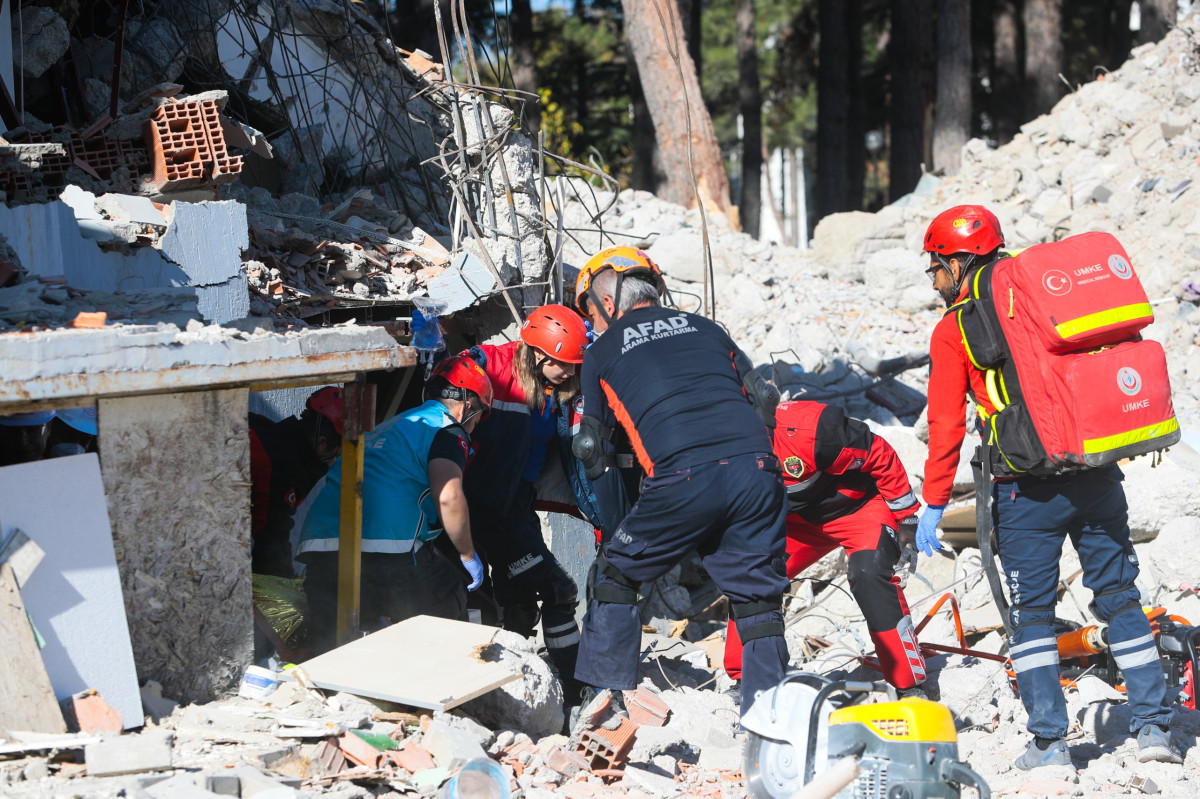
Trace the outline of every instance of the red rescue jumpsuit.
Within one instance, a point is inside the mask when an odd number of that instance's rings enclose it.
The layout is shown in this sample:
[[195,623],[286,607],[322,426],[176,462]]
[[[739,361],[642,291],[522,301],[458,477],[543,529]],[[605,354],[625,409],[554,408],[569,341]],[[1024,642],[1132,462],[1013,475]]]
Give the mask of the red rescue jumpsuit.
[[[863,612],[885,679],[899,690],[924,682],[925,669],[903,592],[892,571],[900,552],[895,536],[898,520],[915,515],[921,506],[910,487],[906,471],[892,447],[860,421],[847,417],[840,408],[809,401],[782,403],[777,407],[773,449],[782,463],[788,502],[787,531],[787,577],[793,578],[838,546],[846,549],[850,589]],[[741,678],[741,643],[732,622],[728,629],[724,666],[730,678]]]

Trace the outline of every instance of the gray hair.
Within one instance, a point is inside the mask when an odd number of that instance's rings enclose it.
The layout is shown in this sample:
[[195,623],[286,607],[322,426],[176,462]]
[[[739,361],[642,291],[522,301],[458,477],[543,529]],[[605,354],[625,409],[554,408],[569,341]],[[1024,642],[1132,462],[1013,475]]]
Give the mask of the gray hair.
[[[633,277],[627,276],[621,282],[619,302],[616,310],[619,315],[639,305],[648,304],[655,306],[661,305],[660,298],[657,287],[648,281]],[[598,297],[608,297],[616,300],[617,272],[610,268],[602,271],[592,279],[592,287]]]

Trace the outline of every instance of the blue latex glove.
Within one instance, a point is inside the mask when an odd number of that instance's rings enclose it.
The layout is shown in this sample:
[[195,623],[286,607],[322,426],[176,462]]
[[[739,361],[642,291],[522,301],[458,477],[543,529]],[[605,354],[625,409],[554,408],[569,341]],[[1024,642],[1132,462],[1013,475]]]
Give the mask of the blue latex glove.
[[943,516],[945,505],[928,505],[925,511],[920,517],[916,534],[916,547],[927,556],[932,556],[935,551],[940,551],[942,547],[937,535],[937,526]]
[[595,342],[595,335],[592,323],[589,318],[584,320],[586,332],[586,336],[589,342],[588,346]]
[[472,559],[468,561],[460,556],[460,560],[472,578],[472,582],[468,585],[467,590],[472,591],[478,589],[483,582],[484,576],[484,567],[482,562],[477,553],[475,553]]

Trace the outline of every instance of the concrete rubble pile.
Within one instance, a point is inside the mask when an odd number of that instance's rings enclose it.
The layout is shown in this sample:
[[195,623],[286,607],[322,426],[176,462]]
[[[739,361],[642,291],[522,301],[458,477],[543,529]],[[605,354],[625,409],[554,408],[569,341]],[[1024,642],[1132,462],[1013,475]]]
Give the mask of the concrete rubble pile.
[[[651,660],[640,688],[624,695],[624,712],[614,711],[611,694],[603,691],[584,711],[570,736],[560,734],[562,701],[556,680],[524,640],[502,632],[498,638],[504,660],[525,661],[524,677],[502,689],[520,702],[489,703],[486,695],[449,712],[416,711],[343,693],[324,693],[287,681],[264,699],[233,698],[211,703],[180,706],[165,697],[153,682],[142,689],[147,724],[137,733],[96,732],[41,741],[27,734],[14,744],[0,744],[0,752],[17,752],[17,759],[0,760],[0,787],[9,796],[169,797],[244,796],[303,797],[441,796],[447,780],[467,763],[487,758],[497,762],[517,797],[692,796],[733,797],[742,795],[740,739],[734,738],[738,717],[732,696],[693,687],[701,673],[711,683],[707,666],[694,666],[704,658]],[[543,721],[555,717],[551,729]]]
[[[275,7],[220,7],[198,0],[136,11],[117,33],[77,35],[78,6],[56,3],[0,13],[20,40],[24,116],[0,138],[0,191],[10,209],[50,203],[81,189],[97,197],[126,198],[94,209],[73,203],[82,234],[102,250],[129,255],[142,248],[161,248],[162,225],[121,211],[118,205],[153,201],[161,211],[173,203],[232,200],[246,206],[248,236],[236,277],[247,295],[238,314],[275,318],[281,326],[306,327],[304,320],[333,308],[408,305],[413,297],[431,295],[459,311],[507,284],[537,283],[546,277],[545,225],[534,187],[539,166],[528,138],[514,131],[512,112],[444,79],[443,68],[424,53],[397,49],[367,13],[351,3],[287,2]],[[49,124],[34,116],[56,92],[51,76],[64,77],[83,92],[68,92],[70,124]],[[120,319],[144,300],[96,295],[83,302]],[[9,307],[9,324],[59,325],[61,315],[39,306],[23,316]],[[0,264],[0,287],[19,282],[21,273],[47,274],[19,261]],[[463,216],[475,217],[480,232],[466,237]],[[477,266],[465,279],[443,274]],[[114,92],[114,68],[120,65],[120,81]],[[270,137],[246,123],[251,120],[271,133]],[[450,230],[452,218],[465,239]],[[68,283],[73,291],[95,288]],[[140,274],[141,285],[158,285]]]
[[[914,193],[875,214],[839,214],[821,221],[809,251],[758,242],[710,218],[717,318],[786,395],[836,402],[870,423],[897,449],[919,491],[926,448],[922,411],[927,372],[920,359],[942,308],[923,271],[919,237],[936,211],[961,202],[983,202],[998,212],[1013,248],[1099,228],[1121,238],[1153,300],[1157,319],[1147,334],[1165,343],[1184,440],[1158,465],[1143,457],[1124,466],[1144,601],[1199,624],[1200,445],[1193,433],[1200,424],[1200,255],[1189,239],[1200,230],[1193,181],[1200,179],[1200,23],[1194,13],[1161,43],[1138,49],[1128,64],[1073,92],[1002,149],[968,143],[963,174],[944,181],[927,175]],[[521,678],[448,712],[427,715],[286,683],[263,701],[239,698],[179,707],[144,687],[148,724],[138,733],[105,739],[134,766],[102,766],[78,741],[0,755],[0,792],[17,796],[438,796],[455,769],[480,756],[496,761],[522,796],[744,796],[736,698],[720,666],[725,615],[723,600],[694,558],[658,581],[642,586],[642,680],[618,714],[603,693],[568,736],[560,734],[563,694],[548,666],[528,642],[502,639],[502,656]],[[246,253],[240,283],[251,314],[303,321],[337,301],[409,300],[461,264],[492,264],[504,282],[536,282],[547,269],[531,151],[523,136],[486,133],[509,128],[503,108],[475,105],[490,121],[454,133],[473,166],[492,176],[519,185],[511,208],[499,190],[479,206],[494,220],[521,219],[508,234],[455,244],[431,206],[421,209],[367,181],[319,199],[313,190],[342,149],[292,119],[288,135],[273,143],[288,165],[276,190],[235,180],[220,185],[220,197],[246,206]],[[1028,741],[1022,709],[997,661],[938,653],[927,658],[930,681],[957,719],[961,756],[987,779],[995,795],[1194,794],[1200,757],[1191,746],[1184,767],[1137,763],[1120,694],[1096,678],[1084,678],[1067,695],[1077,769],[1018,773],[1010,763]],[[635,190],[607,196],[575,180],[560,179],[565,195],[563,259],[573,265],[612,243],[643,246],[663,268],[681,308],[701,307],[703,248],[699,215]],[[857,661],[871,649],[862,616],[848,591],[843,555],[833,553],[796,581],[786,599],[788,644],[797,666],[826,674],[871,676]],[[945,595],[955,597],[970,648],[1002,654],[1002,628],[975,548],[956,540],[956,549],[922,561],[905,588],[918,624]],[[28,279],[0,291],[0,325],[66,324],[85,306],[89,293],[33,269]],[[105,209],[104,194],[137,192],[133,184],[101,183],[72,161],[64,179],[98,195],[89,200],[106,247],[128,252],[161,247],[167,225],[136,222]],[[1066,584],[1058,613],[1069,622],[1091,623],[1073,551],[1059,565]],[[35,139],[0,151],[23,165],[76,153],[70,140]],[[144,302],[160,302],[162,314],[199,314],[165,293],[146,300],[121,298],[109,315],[138,321]],[[918,635],[923,643],[961,645],[945,603]],[[439,72],[423,55],[378,57],[431,86]],[[1198,714],[1181,712],[1173,725],[1177,739],[1190,746],[1200,732]],[[965,456],[955,485],[961,508],[971,508],[973,485]],[[196,60],[220,63],[215,37],[196,38]],[[451,123],[430,110],[431,142],[449,139]],[[26,270],[17,251],[0,253],[0,269]],[[153,19],[156,40],[184,38]],[[88,76],[89,97],[104,97],[104,81]],[[193,25],[200,3],[188,3],[179,19]],[[160,101],[148,99],[141,131]]]
[[[1146,333],[1167,348],[1176,411],[1186,438],[1158,463],[1145,457],[1123,464],[1134,540],[1140,544],[1143,601],[1200,625],[1200,597],[1193,586],[1200,573],[1193,540],[1200,527],[1200,439],[1195,432],[1200,423],[1200,252],[1191,242],[1200,222],[1193,182],[1200,179],[1200,78],[1199,19],[1194,12],[1160,43],[1139,48],[1125,66],[1066,96],[1050,114],[1027,123],[1013,142],[993,151],[977,140],[965,147],[963,174],[944,180],[926,174],[915,192],[875,214],[838,214],[821,220],[809,251],[767,244],[730,230],[722,218],[709,218],[718,319],[787,396],[834,402],[867,421],[896,448],[919,492],[928,435],[921,410],[928,370],[919,360],[943,308],[922,270],[921,235],[936,212],[955,204],[984,203],[999,215],[1010,247],[1021,247],[1091,230],[1113,231],[1126,247],[1154,305],[1156,320]],[[1068,693],[1076,764],[1087,768],[1037,775],[1015,771],[1010,763],[1028,741],[1023,712],[1000,663],[956,655],[938,655],[928,659],[932,682],[957,718],[962,755],[990,782],[994,794],[1194,793],[1195,757],[1189,750],[1184,768],[1137,763],[1122,696],[1093,676]],[[588,227],[593,215],[613,203],[596,225],[604,230],[565,243],[566,261],[579,263],[600,246],[625,244],[642,247],[663,267],[680,307],[697,311],[703,291],[703,247],[700,215],[631,190],[612,197],[572,180],[566,228]],[[872,651],[862,616],[847,589],[845,556],[834,552],[794,582],[788,604],[788,642],[795,663],[821,673],[854,673],[857,658]],[[957,552],[922,560],[906,591],[918,624],[944,594],[954,595],[972,648],[1002,654],[1002,631],[977,549],[956,544]],[[1068,584],[1058,612],[1073,623],[1093,623],[1074,551],[1067,551],[1059,568]],[[919,635],[922,642],[960,647],[947,604]],[[955,485],[956,497],[974,492],[967,456],[979,441],[968,436]],[[1180,712],[1174,734],[1187,743],[1200,731],[1198,713]],[[968,495],[960,508],[974,508]]]

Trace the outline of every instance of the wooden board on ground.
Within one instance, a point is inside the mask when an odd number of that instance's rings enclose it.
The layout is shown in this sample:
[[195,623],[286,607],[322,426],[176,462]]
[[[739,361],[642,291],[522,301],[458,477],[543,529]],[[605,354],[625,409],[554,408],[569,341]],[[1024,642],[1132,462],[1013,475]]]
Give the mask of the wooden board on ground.
[[5,664],[0,670],[0,730],[21,730],[45,733],[66,733],[66,726],[28,619],[12,568],[7,563],[0,565],[0,652],[4,652]]
[[486,662],[484,651],[492,642],[498,628],[426,616],[417,616],[386,628],[300,664],[298,668],[318,687],[433,710],[448,710],[518,678],[509,668],[496,662]]
[[966,507],[953,509],[945,513],[940,524],[943,531],[943,541],[953,548],[958,549],[979,547],[976,535],[976,508],[972,505]]

